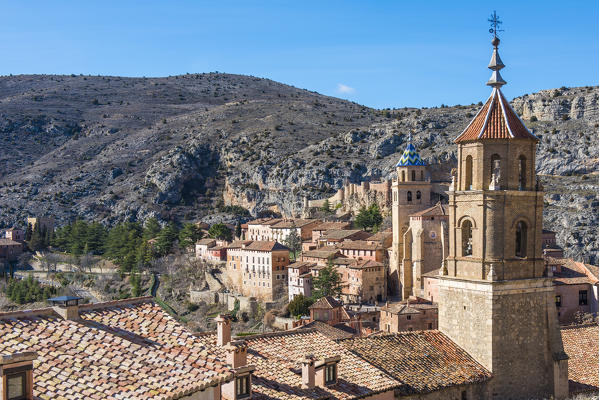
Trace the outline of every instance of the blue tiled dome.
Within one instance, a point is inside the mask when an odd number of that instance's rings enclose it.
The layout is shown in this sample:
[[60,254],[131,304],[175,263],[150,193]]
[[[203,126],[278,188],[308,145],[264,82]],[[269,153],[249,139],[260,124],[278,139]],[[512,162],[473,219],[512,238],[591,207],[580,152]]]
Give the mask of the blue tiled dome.
[[396,165],[397,167],[402,166],[426,166],[425,162],[421,158],[413,144],[409,143],[406,148],[399,161]]

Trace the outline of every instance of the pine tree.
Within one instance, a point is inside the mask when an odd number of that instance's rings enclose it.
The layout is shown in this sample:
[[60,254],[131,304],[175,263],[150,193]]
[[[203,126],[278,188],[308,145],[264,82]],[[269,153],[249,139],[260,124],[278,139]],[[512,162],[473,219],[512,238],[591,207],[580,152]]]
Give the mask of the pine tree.
[[40,250],[43,246],[43,242],[39,223],[35,223],[31,237],[31,238],[28,243],[28,246],[30,250],[35,252],[36,251]]
[[242,233],[241,223],[238,221],[235,228],[235,237],[239,239],[241,239]]
[[290,249],[293,255],[293,260],[296,261],[297,253],[301,251],[302,245],[302,241],[300,236],[297,232],[297,228],[293,222],[290,234],[286,239],[284,244]]
[[32,230],[32,226],[29,222],[25,233],[25,241],[27,242],[31,240],[33,229]]
[[340,274],[337,271],[333,263],[332,259],[329,259],[327,266],[320,270],[317,276],[313,279],[314,289],[313,297],[316,299],[327,296],[339,297],[342,292],[342,283]]
[[182,248],[186,248],[189,247],[194,246],[197,241],[201,238],[201,233],[195,224],[187,223],[179,233],[179,243]]

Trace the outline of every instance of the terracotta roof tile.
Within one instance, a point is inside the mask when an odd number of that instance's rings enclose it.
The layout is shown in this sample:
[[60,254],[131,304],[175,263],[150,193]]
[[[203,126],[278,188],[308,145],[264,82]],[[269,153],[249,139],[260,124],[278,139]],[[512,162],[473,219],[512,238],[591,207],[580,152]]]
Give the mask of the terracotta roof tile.
[[493,89],[492,94],[484,105],[465,130],[455,140],[456,143],[486,139],[508,139],[519,138],[530,139],[538,141],[538,138],[531,133],[517,115],[499,89]]
[[312,224],[319,223],[320,221],[316,219],[285,219],[271,226],[272,229],[279,229],[290,228],[294,226],[297,228]]
[[382,250],[384,249],[380,244],[362,240],[348,240],[340,243],[336,246],[340,249],[351,250]]
[[391,335],[387,334],[339,341],[341,344],[370,363],[378,367],[406,385],[398,390],[403,395],[425,393],[452,386],[481,382],[488,380],[491,376],[490,372],[481,365],[440,331],[429,330],[425,331],[403,332]]
[[[343,346],[314,329],[305,330],[295,330],[279,333],[259,335],[245,338],[248,346],[248,365],[255,365],[252,381],[252,399],[283,399],[290,400],[313,399],[354,399],[367,397],[385,391],[390,391],[403,385],[384,372],[349,351]],[[301,389],[301,359],[311,353],[317,359],[340,356],[338,367],[338,383],[327,387],[316,387],[312,389]],[[225,349],[216,345],[216,334],[198,337],[221,358]]]
[[175,398],[201,390],[213,384],[232,379],[232,373],[225,363],[207,352],[207,347],[153,302],[143,299],[139,301],[124,301],[80,306],[80,320],[65,320],[46,309],[24,313],[0,313],[0,355],[26,351],[35,351],[38,357],[34,364],[34,396],[41,399],[124,398],[130,399]]
[[254,241],[249,244],[247,244],[245,248],[246,250],[263,251],[267,252],[281,250],[285,250],[289,251],[289,248],[275,241]]
[[348,339],[354,337],[356,333],[355,330],[353,333],[345,329],[341,329],[340,327],[335,327],[321,321],[313,321],[296,329],[316,329],[316,330],[329,338],[336,340],[339,339]]
[[361,239],[365,239],[371,236],[371,234],[365,231],[361,230],[347,230],[343,229],[341,230],[335,229],[331,229],[333,230],[328,230],[323,234],[322,238],[326,238],[328,240],[342,240],[350,238],[357,240]]
[[347,222],[323,222],[313,228],[313,231],[325,231],[335,229],[341,230],[344,229],[348,229],[351,227],[351,223]]
[[570,390],[571,394],[584,391],[599,391],[599,346],[596,345],[599,341],[599,326],[596,324],[588,325],[568,327],[562,327],[561,332],[564,350],[569,357],[568,364],[568,373]]
[[308,308],[313,309],[330,309],[340,307],[342,306],[342,303],[341,303],[337,300],[331,296],[324,296],[317,301]]

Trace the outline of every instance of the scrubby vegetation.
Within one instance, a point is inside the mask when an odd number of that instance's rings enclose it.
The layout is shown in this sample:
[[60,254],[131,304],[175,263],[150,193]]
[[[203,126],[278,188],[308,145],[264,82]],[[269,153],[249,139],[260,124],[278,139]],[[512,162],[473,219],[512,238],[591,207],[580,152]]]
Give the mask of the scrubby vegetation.
[[21,305],[23,304],[43,301],[56,295],[57,291],[56,287],[43,285],[30,274],[29,277],[21,280],[17,279],[11,279],[5,288],[5,292],[8,298],[9,298],[14,302]]

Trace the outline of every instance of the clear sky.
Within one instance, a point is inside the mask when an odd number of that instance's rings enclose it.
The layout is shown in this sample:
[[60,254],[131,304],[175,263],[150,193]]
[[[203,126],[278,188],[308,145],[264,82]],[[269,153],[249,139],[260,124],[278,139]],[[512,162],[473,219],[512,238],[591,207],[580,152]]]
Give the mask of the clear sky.
[[393,107],[468,104],[486,99],[490,91],[484,84],[491,73],[485,68],[492,53],[487,19],[495,8],[504,23],[500,53],[507,67],[501,72],[507,83],[503,92],[509,97],[555,87],[597,85],[599,57],[598,23],[599,1],[450,1],[391,1],[375,0],[345,1],[322,0],[282,1],[160,1],[62,0],[16,1],[2,0],[0,32],[0,75],[30,73],[141,76],[160,76],[215,71],[259,76],[378,108]]

